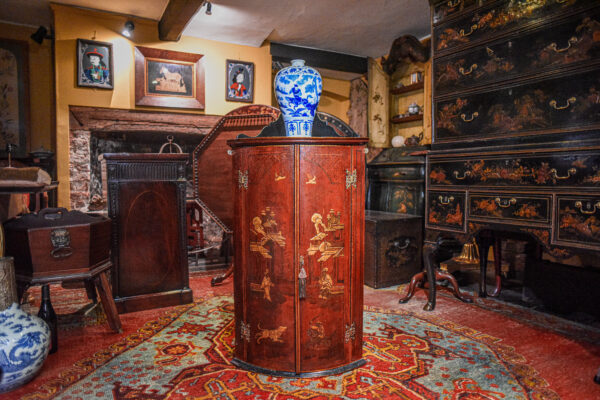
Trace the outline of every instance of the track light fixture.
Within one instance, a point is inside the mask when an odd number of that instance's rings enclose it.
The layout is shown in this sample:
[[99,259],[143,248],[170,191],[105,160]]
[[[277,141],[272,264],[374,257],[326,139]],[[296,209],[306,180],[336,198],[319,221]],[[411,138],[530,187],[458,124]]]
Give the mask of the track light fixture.
[[122,31],[123,36],[130,38],[135,28],[135,27],[134,23],[130,20],[126,21],[126,22]]
[[212,15],[212,5],[210,1],[205,1],[204,3],[206,6],[205,14],[208,15]]
[[41,45],[44,39],[52,39],[54,38],[52,34],[48,34],[48,31],[46,27],[42,26],[40,26],[35,33],[34,33],[30,36],[33,41]]

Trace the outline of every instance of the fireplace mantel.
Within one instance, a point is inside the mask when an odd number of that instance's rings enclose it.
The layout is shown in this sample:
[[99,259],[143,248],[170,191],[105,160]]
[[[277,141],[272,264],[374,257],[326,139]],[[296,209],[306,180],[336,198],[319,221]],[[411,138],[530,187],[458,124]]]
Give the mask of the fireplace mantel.
[[177,137],[195,135],[203,136],[209,133],[222,116],[185,113],[178,113],[148,110],[135,110],[74,106],[70,106],[69,139],[70,196],[70,205],[72,209],[83,210],[88,210],[91,198],[91,188],[90,184],[91,168],[90,144],[93,134],[102,136],[120,134],[143,138],[146,134],[150,140],[152,134],[171,134]]

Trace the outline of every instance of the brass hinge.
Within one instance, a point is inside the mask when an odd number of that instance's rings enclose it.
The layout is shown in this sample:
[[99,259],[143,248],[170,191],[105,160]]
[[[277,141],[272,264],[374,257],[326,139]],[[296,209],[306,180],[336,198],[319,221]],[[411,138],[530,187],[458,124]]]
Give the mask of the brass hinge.
[[241,170],[238,170],[238,188],[241,188],[248,189],[248,172],[247,170],[242,172]]
[[346,189],[349,189],[352,185],[355,189],[356,188],[357,178],[357,174],[356,170],[346,170]]
[[345,341],[346,343],[350,341],[351,340],[355,340],[356,331],[355,324],[353,321],[351,325],[345,325]]

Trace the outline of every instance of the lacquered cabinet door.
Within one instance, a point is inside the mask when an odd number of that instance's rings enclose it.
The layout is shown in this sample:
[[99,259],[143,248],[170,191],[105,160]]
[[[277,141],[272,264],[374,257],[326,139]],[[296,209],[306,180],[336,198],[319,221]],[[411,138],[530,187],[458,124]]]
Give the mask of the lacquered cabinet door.
[[348,352],[345,348],[345,329],[350,323],[350,282],[352,215],[352,185],[345,184],[356,172],[352,164],[351,148],[327,146],[300,146],[298,217],[299,236],[298,247],[300,272],[299,276],[306,280],[305,293],[299,295],[299,304],[300,370],[304,372],[335,367],[343,363]]
[[[274,370],[295,370],[295,355],[287,349],[295,347],[295,307],[294,223],[292,210],[294,203],[294,155],[292,146],[269,146],[256,148],[245,148],[237,150],[234,168],[236,219],[241,237],[236,240],[236,265],[245,265],[244,269],[236,268],[235,274],[243,274],[242,278],[235,277],[237,293],[243,293],[244,306],[236,302],[236,319],[243,345],[236,347],[237,356],[250,363]],[[236,301],[242,299],[236,296]]]

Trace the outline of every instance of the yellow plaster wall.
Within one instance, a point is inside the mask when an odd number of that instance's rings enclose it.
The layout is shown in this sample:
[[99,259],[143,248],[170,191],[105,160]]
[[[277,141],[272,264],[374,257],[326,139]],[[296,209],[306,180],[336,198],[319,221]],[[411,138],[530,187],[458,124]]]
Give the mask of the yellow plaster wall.
[[[255,67],[254,104],[270,104],[272,87],[270,50],[268,44],[256,48],[183,36],[178,42],[163,42],[158,39],[157,23],[153,21],[134,19],[135,29],[131,40],[121,36],[120,31],[128,17],[52,4],[55,18],[56,44],[56,132],[57,172],[60,183],[58,197],[60,206],[68,207],[69,203],[69,118],[68,109],[70,105],[118,108],[125,109],[149,109],[165,111],[201,113],[222,115],[247,103],[225,102],[225,64],[227,59],[231,59],[253,62]],[[205,66],[205,108],[204,112],[187,110],[149,107],[135,107],[134,46],[151,47],[177,51],[203,54]],[[114,90],[108,90],[76,87],[76,41],[79,38],[113,43],[114,67]]]
[[53,140],[54,124],[54,97],[51,41],[46,40],[40,45],[29,38],[37,29],[30,27],[0,22],[0,38],[24,41],[28,42],[29,78],[29,107],[30,111],[29,132],[26,152],[37,149],[42,145],[47,149],[54,150]]
[[318,107],[318,111],[329,113],[341,119],[346,123],[350,123],[347,114],[350,104],[349,98],[350,90],[350,81],[327,78],[323,77],[323,89]]

